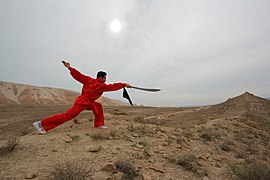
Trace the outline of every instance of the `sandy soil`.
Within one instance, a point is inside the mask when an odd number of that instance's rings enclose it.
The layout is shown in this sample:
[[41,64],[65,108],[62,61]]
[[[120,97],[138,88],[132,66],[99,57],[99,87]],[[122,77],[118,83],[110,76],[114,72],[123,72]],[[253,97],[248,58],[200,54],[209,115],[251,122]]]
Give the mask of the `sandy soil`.
[[[270,159],[269,127],[270,121],[269,101],[255,98],[250,93],[215,106],[182,108],[129,107],[104,107],[107,129],[93,129],[93,112],[83,112],[74,120],[67,122],[44,135],[37,135],[32,126],[33,121],[67,110],[68,106],[18,106],[0,107],[1,116],[0,125],[0,144],[2,149],[10,137],[17,137],[18,143],[13,150],[0,156],[0,179],[53,179],[56,165],[70,164],[82,170],[86,179],[151,179],[155,180],[200,179],[236,179],[236,176],[232,174],[230,168],[232,164],[248,164],[254,161],[269,165]],[[134,168],[134,173],[129,173],[122,169],[128,168],[128,164]],[[118,166],[121,161],[123,168]]]

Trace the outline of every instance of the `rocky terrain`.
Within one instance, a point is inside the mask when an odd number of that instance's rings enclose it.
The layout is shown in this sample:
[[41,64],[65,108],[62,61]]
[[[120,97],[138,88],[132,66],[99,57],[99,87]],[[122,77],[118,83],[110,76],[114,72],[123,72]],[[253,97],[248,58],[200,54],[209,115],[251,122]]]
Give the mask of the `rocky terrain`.
[[247,92],[216,105],[199,107],[168,108],[156,107],[104,106],[106,124],[109,129],[93,129],[93,112],[84,112],[74,119],[56,128],[44,135],[38,135],[31,125],[34,121],[66,110],[67,105],[57,105],[53,106],[41,105],[22,105],[14,104],[0,107],[1,118],[0,131],[0,154],[0,179],[62,179],[67,179],[71,177],[79,179],[110,180],[131,179],[142,180],[164,180],[201,179],[205,180],[212,179],[269,179],[270,145],[270,101]]

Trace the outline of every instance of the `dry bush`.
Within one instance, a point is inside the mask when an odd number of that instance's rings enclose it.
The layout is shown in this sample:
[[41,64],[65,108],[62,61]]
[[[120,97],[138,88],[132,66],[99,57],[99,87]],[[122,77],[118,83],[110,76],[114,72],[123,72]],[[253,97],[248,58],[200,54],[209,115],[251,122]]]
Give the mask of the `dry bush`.
[[1,146],[3,147],[0,148],[0,154],[1,156],[14,150],[14,149],[18,144],[18,138],[16,137],[12,137],[14,138],[9,138],[5,144]]
[[264,160],[268,160],[266,159],[270,158],[270,150],[268,149],[263,149],[262,154],[262,159]]
[[145,117],[140,116],[136,116],[134,119],[135,122],[140,123],[144,123],[144,120],[143,122],[144,118]]
[[73,140],[71,141],[79,141],[80,140],[80,136],[76,135],[73,135],[69,137]]
[[173,157],[169,157],[168,159],[171,163],[175,163],[181,165],[183,167],[185,168],[183,169],[190,170],[192,169],[194,165],[196,160],[195,155],[191,154],[185,154],[187,155]]
[[184,129],[182,133],[184,136],[190,139],[193,135],[193,133],[189,130],[188,129]]
[[176,157],[170,156],[168,158],[169,162],[174,163],[180,165],[186,170],[192,171],[193,172],[200,176],[206,176],[208,174],[206,169],[201,167],[200,166],[197,160],[197,159],[194,154],[184,154],[186,155],[178,156],[174,156]]
[[123,177],[121,178],[124,179],[129,179],[129,180],[134,178],[141,175],[140,174],[136,169],[135,166],[127,161],[117,161],[115,164],[117,170],[124,173]]
[[114,109],[114,115],[129,115],[125,112],[117,110],[119,109]]
[[246,157],[244,152],[242,151],[240,151],[236,153],[235,157],[236,157],[240,159],[244,159]]
[[73,120],[74,125],[75,124],[80,124],[79,120],[76,118]]
[[23,126],[22,128],[21,126],[20,132],[21,136],[27,135],[29,132],[29,127]]
[[99,132],[91,135],[90,137],[94,139],[92,140],[108,140],[112,139],[117,140],[118,138],[118,132],[114,130],[112,131],[110,131],[105,133],[101,133]]
[[256,154],[257,152],[257,148],[258,148],[256,143],[255,143],[251,141],[250,142],[246,148],[246,152],[249,154]]
[[250,141],[246,138],[246,134],[242,131],[240,131],[240,132],[235,134],[235,138],[234,139],[239,142],[246,144],[248,144]]
[[90,137],[94,139],[92,140],[108,140],[109,138],[108,134],[94,133],[96,134],[92,134]]
[[90,171],[87,171],[85,167],[80,164],[72,162],[66,162],[62,163],[57,163],[50,172],[50,176],[51,175],[53,180],[84,180],[87,176],[89,172]]
[[241,180],[269,180],[270,178],[270,169],[268,164],[268,166],[265,164],[258,162],[254,161],[250,164],[239,165],[233,164],[229,166],[231,172],[235,175]]
[[127,127],[128,131],[133,132],[135,132],[142,135],[148,135],[152,133],[153,133],[151,129],[150,129],[145,125],[140,125],[136,126],[132,124]]
[[210,141],[211,141],[220,137],[220,133],[216,131],[214,131],[210,128],[204,128],[203,131],[200,136],[205,142]]
[[232,142],[227,140],[227,141],[224,142],[220,144],[220,148],[224,151],[228,152],[232,150],[232,147],[230,147],[234,144]]

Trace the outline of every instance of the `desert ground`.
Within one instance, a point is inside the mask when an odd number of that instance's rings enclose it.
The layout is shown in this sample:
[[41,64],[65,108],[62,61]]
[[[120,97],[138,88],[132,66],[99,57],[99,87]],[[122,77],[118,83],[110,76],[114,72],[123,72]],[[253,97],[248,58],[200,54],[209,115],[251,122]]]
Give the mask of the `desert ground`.
[[0,106],[0,179],[38,179],[42,180],[53,179],[62,179],[117,180],[123,179],[168,180],[195,180],[200,179],[204,180],[231,179],[248,179],[244,174],[252,175],[251,179],[269,179],[270,145],[270,101],[246,92],[236,97],[230,98],[225,102],[211,106],[175,108],[171,107],[117,106],[104,106],[105,120],[108,129],[93,129],[93,115],[91,111],[85,111],[74,119],[63,124],[43,135],[38,135],[31,124],[35,121],[59,113],[65,112],[71,105],[6,105]]

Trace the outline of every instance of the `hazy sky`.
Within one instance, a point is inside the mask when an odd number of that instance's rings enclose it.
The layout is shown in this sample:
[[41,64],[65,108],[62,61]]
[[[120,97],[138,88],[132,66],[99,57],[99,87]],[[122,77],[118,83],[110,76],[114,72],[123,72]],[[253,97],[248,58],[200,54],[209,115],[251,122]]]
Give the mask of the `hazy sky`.
[[[170,106],[200,105],[221,103],[231,97],[236,96],[248,91],[258,96],[265,97],[270,97],[270,0],[124,0],[0,0],[0,80],[39,86],[47,86],[80,91],[81,85],[72,79],[68,71],[61,63],[61,59],[67,59],[73,66],[83,73],[95,77],[97,71],[102,70],[108,72],[107,83],[124,82],[143,87],[162,88],[160,93],[151,93],[130,89],[128,91],[134,103],[139,105]],[[110,28],[110,23],[117,18],[122,24],[122,29],[118,32],[113,32]],[[122,90],[116,92],[104,93],[104,96],[125,101],[122,97]]]

